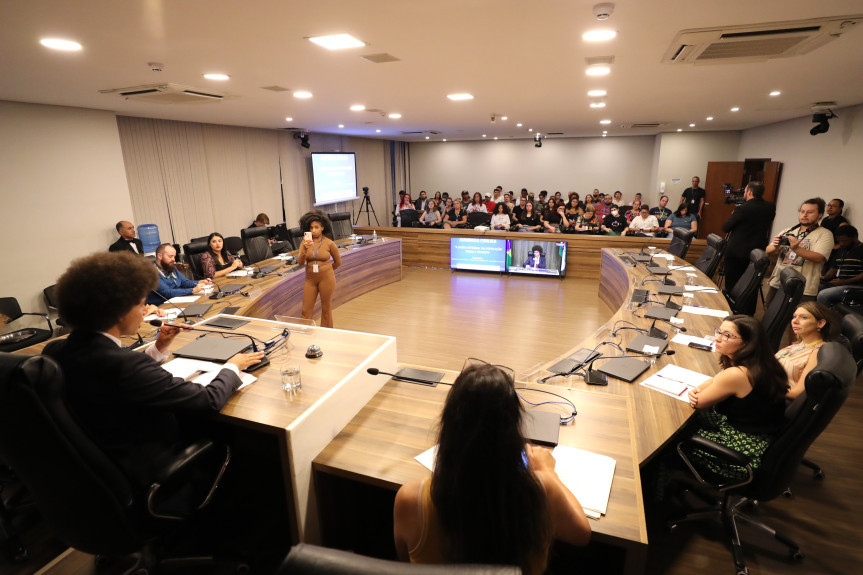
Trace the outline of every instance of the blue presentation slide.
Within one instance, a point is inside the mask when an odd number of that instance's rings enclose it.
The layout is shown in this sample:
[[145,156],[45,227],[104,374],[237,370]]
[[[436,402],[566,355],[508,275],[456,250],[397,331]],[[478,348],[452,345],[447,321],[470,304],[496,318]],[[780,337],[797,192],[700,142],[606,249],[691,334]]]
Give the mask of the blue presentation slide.
[[317,206],[341,202],[357,200],[356,166],[354,153],[312,153],[312,161],[315,205]]
[[506,239],[492,239],[474,238],[452,237],[450,247],[451,269],[502,272],[506,270]]

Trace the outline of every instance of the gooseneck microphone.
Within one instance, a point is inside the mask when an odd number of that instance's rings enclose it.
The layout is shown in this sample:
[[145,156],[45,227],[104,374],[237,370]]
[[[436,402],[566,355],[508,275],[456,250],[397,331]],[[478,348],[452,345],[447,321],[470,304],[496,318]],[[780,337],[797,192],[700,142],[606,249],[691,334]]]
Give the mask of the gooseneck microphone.
[[376,368],[368,368],[367,371],[370,375],[380,375],[378,374],[388,375],[397,380],[405,381],[424,385],[433,386],[437,385],[439,382],[435,381],[409,377],[399,375],[387,372],[382,371]]
[[174,308],[178,310],[179,314],[183,317],[183,324],[191,324],[195,323],[188,319],[183,309],[182,309],[177,306],[167,298],[166,298],[161,294],[155,290],[149,290],[160,298],[166,303],[170,305]]
[[[163,322],[160,320],[155,319],[147,322],[154,327],[160,327],[164,325],[168,327],[177,327],[184,330],[197,331],[208,333],[214,333],[232,336],[232,337],[241,336],[249,338],[253,352],[259,351],[255,338],[251,335],[238,332],[205,329],[183,325],[176,325]],[[269,359],[265,356],[260,362],[249,367],[245,371],[252,371],[269,364]],[[265,353],[266,351],[266,342],[259,342],[265,345]]]
[[591,385],[597,385],[601,386],[608,385],[608,378],[606,374],[593,370],[593,363],[600,358],[607,359],[636,358],[640,359],[665,356],[670,356],[676,353],[674,350],[667,350],[662,352],[650,354],[640,354],[636,355],[626,354],[615,356],[599,356],[591,360],[588,364],[583,376],[586,384]]

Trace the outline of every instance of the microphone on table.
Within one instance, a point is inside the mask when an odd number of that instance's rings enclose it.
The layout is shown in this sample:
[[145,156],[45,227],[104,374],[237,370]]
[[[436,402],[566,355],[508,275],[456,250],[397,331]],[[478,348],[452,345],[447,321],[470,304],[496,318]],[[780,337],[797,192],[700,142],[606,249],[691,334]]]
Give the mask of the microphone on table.
[[[661,282],[665,285],[671,286],[675,286],[676,282],[668,278],[668,276],[672,270],[668,269],[664,274],[658,274],[654,272],[650,272],[642,281],[640,285],[643,285],[647,282]],[[650,276],[662,276],[662,279],[650,279],[649,280]]]
[[193,324],[194,322],[188,319],[183,309],[182,309],[177,306],[167,298],[166,298],[156,290],[149,290],[160,298],[166,303],[167,303],[173,307],[178,310],[179,314],[183,317],[183,324]]
[[593,364],[596,360],[601,358],[608,359],[635,358],[641,359],[646,358],[655,358],[663,356],[670,356],[676,353],[674,350],[666,350],[666,351],[650,354],[639,354],[637,355],[625,354],[617,356],[599,356],[591,360],[588,365],[583,376],[586,384],[603,386],[608,384],[608,378],[606,374],[592,369]]
[[221,290],[221,288],[217,283],[213,282],[213,284],[216,288],[216,292],[210,295],[209,299],[217,300],[221,299],[227,295],[228,295]]
[[397,380],[400,380],[424,385],[433,386],[437,385],[440,382],[425,379],[408,377],[395,374],[383,371],[376,368],[368,368],[367,373],[374,375],[380,375],[378,374],[388,375]]
[[[151,326],[158,327],[164,326],[171,327],[177,327],[184,330],[199,331],[206,333],[214,333],[232,336],[243,336],[249,338],[253,352],[259,352],[256,340],[253,336],[239,332],[233,332],[229,331],[205,329],[183,325],[176,325],[163,322],[160,320],[155,319],[148,322]],[[260,362],[249,367],[245,371],[252,371],[269,364],[269,359],[265,356]],[[262,342],[265,347],[264,351],[266,355],[269,346],[266,342]]]
[[651,330],[653,330],[655,325],[655,321],[661,321],[666,323],[670,325],[678,332],[685,332],[688,330],[684,326],[680,326],[674,323],[669,320],[667,320],[660,318],[655,318],[651,326]]

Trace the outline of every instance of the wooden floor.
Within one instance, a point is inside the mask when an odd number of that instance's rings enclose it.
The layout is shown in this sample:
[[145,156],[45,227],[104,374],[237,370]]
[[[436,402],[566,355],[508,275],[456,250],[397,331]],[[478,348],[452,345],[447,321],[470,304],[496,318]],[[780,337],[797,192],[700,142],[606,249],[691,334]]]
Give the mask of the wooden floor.
[[[397,336],[399,361],[458,371],[466,357],[471,356],[512,367],[523,380],[536,366],[564,353],[604,324],[612,312],[597,299],[598,280],[503,277],[497,275],[412,268],[405,268],[402,281],[371,292],[334,310],[336,328]],[[809,452],[810,457],[822,465],[827,475],[823,482],[813,479],[810,472],[802,467],[791,486],[795,497],[764,503],[753,514],[798,541],[807,557],[799,563],[787,558],[783,548],[760,536],[754,539],[757,544],[746,546],[752,530],[742,529],[750,571],[755,575],[805,574],[842,575],[863,572],[863,406],[863,394],[858,383],[844,407]],[[648,513],[649,545],[647,574],[672,575],[734,573],[731,555],[721,530],[695,526],[669,535],[663,524],[668,508],[657,505]],[[74,553],[45,571],[52,574],[91,573],[91,566],[81,565],[80,554]],[[31,573],[54,558],[57,551],[18,570],[0,560],[0,575]]]

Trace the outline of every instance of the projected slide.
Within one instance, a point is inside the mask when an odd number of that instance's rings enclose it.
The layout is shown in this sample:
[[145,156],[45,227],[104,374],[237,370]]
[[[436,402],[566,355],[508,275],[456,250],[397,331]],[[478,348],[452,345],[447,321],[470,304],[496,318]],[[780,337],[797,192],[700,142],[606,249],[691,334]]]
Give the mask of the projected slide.
[[314,205],[318,206],[348,201],[357,200],[356,159],[354,153],[311,153],[312,164],[314,195]]
[[501,239],[492,239],[452,237],[450,245],[451,269],[485,271],[502,272],[506,270],[506,248],[507,240]]

